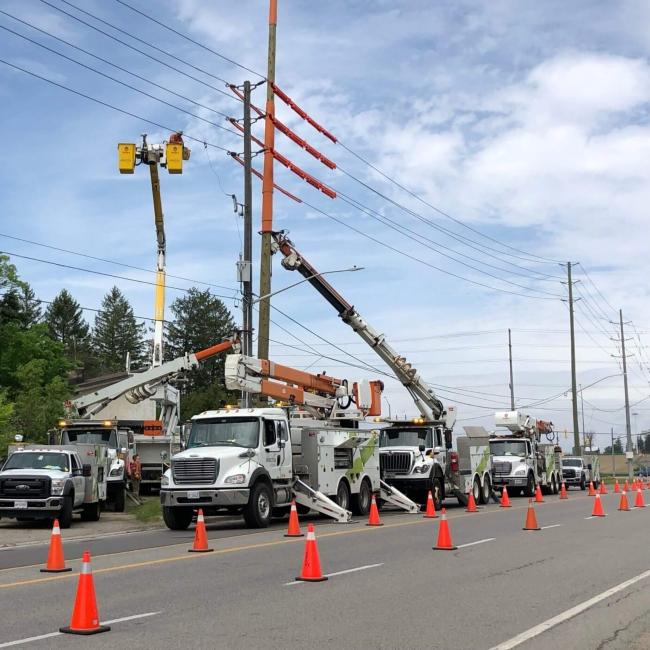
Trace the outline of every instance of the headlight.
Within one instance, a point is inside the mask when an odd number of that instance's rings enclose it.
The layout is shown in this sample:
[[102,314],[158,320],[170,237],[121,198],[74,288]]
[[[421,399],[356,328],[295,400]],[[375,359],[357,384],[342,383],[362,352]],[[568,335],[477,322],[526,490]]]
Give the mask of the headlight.
[[112,477],[119,476],[121,475],[123,471],[123,467],[121,466],[117,466],[110,470],[109,476]]
[[169,477],[166,472],[165,474],[162,475],[161,480],[161,486],[168,486],[170,482],[169,479]]
[[65,484],[65,479],[51,479],[51,495],[62,495]]
[[522,468],[518,468],[515,472],[515,475],[522,475],[526,474],[527,470],[527,468],[525,467],[520,467]]
[[247,477],[243,474],[235,474],[225,479],[224,483],[229,484],[244,484]]
[[429,473],[430,469],[431,469],[431,465],[427,464],[423,464],[425,465],[416,466],[413,471],[416,473],[422,474]]

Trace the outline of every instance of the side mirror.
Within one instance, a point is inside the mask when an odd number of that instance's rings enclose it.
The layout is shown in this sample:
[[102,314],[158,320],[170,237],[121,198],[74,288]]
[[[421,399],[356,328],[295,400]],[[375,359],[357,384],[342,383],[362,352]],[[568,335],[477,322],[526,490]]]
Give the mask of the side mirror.
[[588,464],[587,466],[588,470],[590,470],[591,472],[592,468],[592,464]]
[[419,444],[418,448],[421,453],[423,453],[424,452],[426,448],[424,444]]
[[286,446],[286,441],[282,440],[279,440],[278,443],[279,449],[284,449]]
[[168,455],[166,451],[161,451],[160,454],[161,459],[164,461],[167,459]]
[[92,466],[89,464],[83,464],[82,467],[82,476],[85,477],[91,477],[92,475]]

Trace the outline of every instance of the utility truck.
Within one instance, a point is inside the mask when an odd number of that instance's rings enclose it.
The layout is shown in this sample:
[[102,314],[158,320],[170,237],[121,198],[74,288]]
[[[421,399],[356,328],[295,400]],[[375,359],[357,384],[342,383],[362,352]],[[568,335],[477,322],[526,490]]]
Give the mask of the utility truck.
[[[285,515],[293,498],[303,510],[312,509],[342,522],[348,522],[353,514],[368,514],[372,493],[411,512],[418,512],[418,506],[382,482],[380,477],[377,430],[360,427],[365,417],[379,414],[383,385],[379,381],[352,383],[324,375],[314,375],[268,361],[237,354],[226,357],[225,376],[227,388],[269,397],[289,404],[289,408],[228,408],[205,412],[192,418],[186,449],[172,457],[170,470],[164,474],[160,493],[164,521],[171,530],[188,528],[196,509],[200,507],[206,515],[242,514],[249,527],[267,527],[273,515]],[[299,417],[291,419],[296,405],[301,407]],[[305,411],[313,417],[304,417]]]
[[[552,422],[537,420],[519,411],[505,411],[495,413],[495,426],[500,427],[489,441],[492,465],[492,481],[494,486],[500,488],[506,486],[509,494],[515,495],[523,491],[524,496],[533,497],[538,483],[543,493],[558,493],[562,479],[562,451],[560,446],[554,443],[555,438]],[[547,442],[542,442],[542,434],[546,437]]]
[[592,482],[596,488],[600,483],[600,460],[598,455],[586,455],[584,456],[564,456],[562,459],[562,477],[567,487],[572,486],[580,487],[581,490],[585,490],[589,482]]
[[388,366],[412,397],[420,416],[409,421],[387,420],[387,426],[382,429],[380,439],[380,464],[382,476],[386,482],[423,504],[430,489],[438,509],[446,496],[456,496],[461,503],[466,503],[465,491],[465,480],[461,478],[458,452],[453,450],[452,431],[456,418],[456,408],[451,406],[445,408],[432,389],[408,361],[386,342],[385,336],[366,323],[357,310],[341,296],[297,250],[283,232],[274,233],[273,251],[282,253],[282,266],[286,269],[299,272],[336,311],[341,320],[353,330]]
[[10,454],[0,473],[0,517],[15,518],[19,521],[58,518],[61,528],[69,528],[72,522],[73,513],[80,513],[83,520],[98,521],[106,498],[106,471],[108,464],[105,445],[86,444],[70,446],[20,445],[10,447]]

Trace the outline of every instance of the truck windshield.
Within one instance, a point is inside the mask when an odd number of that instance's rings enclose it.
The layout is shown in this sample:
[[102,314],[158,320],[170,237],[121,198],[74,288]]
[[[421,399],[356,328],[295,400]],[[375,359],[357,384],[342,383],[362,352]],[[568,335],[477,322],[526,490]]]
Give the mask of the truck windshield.
[[380,434],[380,447],[393,447],[400,446],[417,447],[422,443],[428,448],[433,447],[431,429],[423,428],[414,428],[398,429],[391,428],[387,429],[383,429]]
[[567,467],[581,467],[582,463],[581,459],[566,458],[568,459],[562,459],[562,466]]
[[72,444],[76,443],[85,444],[106,444],[113,448],[117,448],[117,437],[114,429],[99,428],[97,429],[64,429],[62,435],[62,444]]
[[490,441],[490,450],[492,455],[497,456],[512,456],[525,457],[527,452],[526,447],[526,442],[522,440],[501,440],[499,441]]
[[222,418],[207,420],[193,420],[187,447],[220,446],[231,445],[243,447],[254,448],[258,446],[260,423],[259,418]]
[[19,469],[34,469],[57,470],[65,472],[69,471],[68,455],[62,453],[46,452],[22,452],[11,455],[2,470]]

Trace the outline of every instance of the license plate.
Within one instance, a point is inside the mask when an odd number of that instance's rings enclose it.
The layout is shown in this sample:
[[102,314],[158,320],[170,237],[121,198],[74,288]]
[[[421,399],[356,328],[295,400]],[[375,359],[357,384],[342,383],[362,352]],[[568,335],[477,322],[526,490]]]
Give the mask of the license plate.
[[17,509],[24,509],[28,508],[28,502],[25,500],[21,500],[19,501],[15,501],[13,506]]
[[200,498],[200,494],[199,491],[188,491],[187,494],[187,498],[190,499],[198,499]]
[[395,477],[395,474],[387,472],[384,474],[384,478],[389,479],[391,479]]

